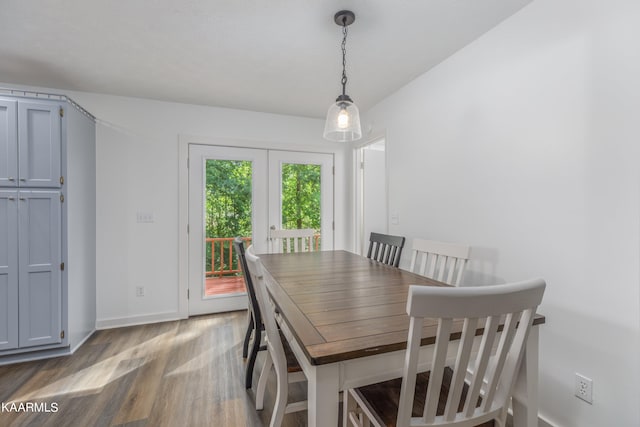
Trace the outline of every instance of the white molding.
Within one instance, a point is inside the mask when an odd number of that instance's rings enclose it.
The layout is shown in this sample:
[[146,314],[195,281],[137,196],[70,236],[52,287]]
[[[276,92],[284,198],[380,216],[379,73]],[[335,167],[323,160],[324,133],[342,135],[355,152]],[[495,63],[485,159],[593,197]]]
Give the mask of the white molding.
[[96,329],[94,328],[80,341],[74,346],[72,346],[70,350],[70,354],[72,354],[86,342],[96,331]]
[[177,297],[178,305],[178,314],[180,318],[188,318],[188,298],[188,235],[187,230],[189,218],[189,212],[188,205],[189,201],[188,194],[188,184],[189,170],[187,166],[188,159],[189,145],[191,138],[179,135],[178,146],[178,173],[179,177],[178,188],[178,248],[178,293]]
[[[538,427],[556,427],[556,426],[538,414]],[[508,427],[513,427],[513,418],[511,409],[509,409],[506,425]]]
[[554,427],[556,426],[541,416],[539,414],[538,419],[538,426],[541,427]]
[[313,144],[305,143],[293,144],[290,142],[283,142],[275,140],[244,139],[232,137],[221,137],[201,136],[185,134],[178,134],[180,146],[184,145],[192,144],[226,146],[241,148],[263,149],[306,152],[329,153],[335,153],[343,151],[350,147],[343,143],[339,143],[323,140],[321,144]]
[[138,315],[127,317],[100,319],[96,321],[96,329],[99,330],[107,329],[130,326],[149,324],[170,321],[180,320],[187,317],[181,317],[177,311],[158,313],[152,314]]
[[[187,296],[189,275],[188,268],[188,237],[187,228],[189,221],[189,206],[188,189],[189,171],[187,167],[189,152],[189,144],[193,144],[228,147],[286,151],[312,153],[333,154],[333,165],[337,170],[338,156],[339,152],[344,156],[347,150],[352,148],[351,146],[331,141],[322,141],[322,144],[304,144],[296,145],[270,140],[260,140],[242,139],[231,137],[223,137],[201,136],[185,134],[178,134],[178,254],[178,293],[177,297],[178,307],[177,318],[184,319],[189,318],[189,309]],[[333,220],[337,227],[336,209],[337,203],[336,175],[334,175],[334,203]],[[334,248],[336,248],[335,237],[338,230],[334,230]]]

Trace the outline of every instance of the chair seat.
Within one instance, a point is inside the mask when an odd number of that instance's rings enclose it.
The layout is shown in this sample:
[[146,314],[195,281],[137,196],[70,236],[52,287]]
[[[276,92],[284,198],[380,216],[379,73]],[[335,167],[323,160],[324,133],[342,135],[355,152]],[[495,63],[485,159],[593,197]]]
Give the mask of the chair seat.
[[301,372],[302,370],[286,338],[283,333],[279,331],[287,362],[287,373]]
[[[399,405],[402,378],[395,379],[362,387],[353,390],[373,414],[377,415],[377,421],[382,425],[389,427],[395,427],[398,413],[398,403]],[[426,372],[417,375],[416,380],[416,388],[412,413],[412,417],[417,417],[422,416],[424,408],[427,387],[430,373]],[[440,415],[444,414],[445,406],[448,393],[452,378],[453,371],[449,368],[445,368],[438,406],[436,414]],[[468,387],[465,383],[458,411],[462,410],[466,396]],[[476,427],[494,427],[494,422],[490,421],[479,425]]]

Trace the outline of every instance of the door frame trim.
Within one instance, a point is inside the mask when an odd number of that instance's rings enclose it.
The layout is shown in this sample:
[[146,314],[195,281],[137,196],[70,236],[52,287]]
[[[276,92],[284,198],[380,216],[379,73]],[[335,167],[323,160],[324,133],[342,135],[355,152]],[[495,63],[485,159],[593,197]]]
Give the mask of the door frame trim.
[[[189,316],[188,301],[187,296],[189,288],[188,284],[189,280],[188,235],[187,229],[189,222],[189,171],[188,167],[189,151],[189,145],[194,144],[212,146],[226,146],[236,148],[241,148],[288,151],[295,151],[311,153],[334,154],[334,169],[338,171],[336,154],[340,151],[329,145],[326,149],[322,147],[309,145],[302,145],[294,147],[290,144],[267,141],[247,140],[235,138],[208,137],[179,134],[178,139],[178,262],[178,282],[177,291],[178,313],[179,318],[186,320]],[[333,177],[334,184],[333,199],[333,219],[336,223],[336,173]],[[334,234],[334,248],[335,246],[335,235],[338,228],[337,222]]]

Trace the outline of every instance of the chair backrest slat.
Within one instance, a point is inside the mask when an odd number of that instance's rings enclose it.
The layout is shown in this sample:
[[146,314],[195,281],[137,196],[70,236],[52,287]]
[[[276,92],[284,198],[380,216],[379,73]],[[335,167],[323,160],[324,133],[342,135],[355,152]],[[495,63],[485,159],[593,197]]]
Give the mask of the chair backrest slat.
[[[439,321],[432,368],[427,389],[427,394],[425,402],[423,417],[425,423],[432,423],[435,419],[438,402],[443,379],[446,359],[448,348],[449,337],[453,323],[451,318],[441,318]],[[418,351],[412,345],[411,351]],[[413,395],[410,400],[413,401]],[[400,399],[402,402],[402,394]]]
[[461,282],[466,264],[469,257],[470,249],[468,245],[457,244],[420,239],[413,239],[412,256],[410,267],[410,271],[453,285],[458,286]]
[[[546,284],[542,279],[502,285],[462,288],[450,287],[410,286],[406,312],[411,317],[397,422],[397,426],[443,424],[468,420],[465,425],[475,425],[474,420],[494,416],[499,419],[506,417],[506,412],[535,312],[541,301]],[[438,326],[431,364],[431,368],[422,417],[411,418],[422,330],[424,318],[437,319]],[[443,415],[436,415],[448,356],[452,333],[460,330],[460,322],[463,326],[457,346],[457,353]],[[464,401],[465,378],[470,378]],[[462,402],[462,411],[458,411]]]
[[445,421],[452,421],[457,412],[462,393],[464,382],[466,376],[476,331],[478,323],[478,318],[469,318],[465,319],[461,338],[459,344],[455,367],[445,408],[444,417]]
[[280,229],[278,230],[271,230],[269,238],[269,253],[285,253],[306,252],[310,252],[314,250],[315,229]]
[[398,268],[403,247],[405,242],[405,238],[401,236],[395,236],[372,232],[369,239],[370,241],[366,257],[382,263],[396,267]]
[[499,325],[500,316],[491,316],[487,318],[484,326],[485,332],[483,336],[473,370],[475,373],[470,385],[464,407],[464,412],[466,417],[470,417],[473,413],[483,385],[493,346]]

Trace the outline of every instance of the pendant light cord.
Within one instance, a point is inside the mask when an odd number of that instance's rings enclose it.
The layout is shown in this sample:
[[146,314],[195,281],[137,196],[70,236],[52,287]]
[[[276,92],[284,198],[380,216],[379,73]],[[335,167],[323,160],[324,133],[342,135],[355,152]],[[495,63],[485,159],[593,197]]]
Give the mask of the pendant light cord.
[[346,41],[348,32],[346,22],[346,16],[343,19],[343,38],[341,46],[342,52],[342,67],[343,65],[341,84],[342,82],[342,95],[346,95],[346,86],[347,82],[346,67]]

